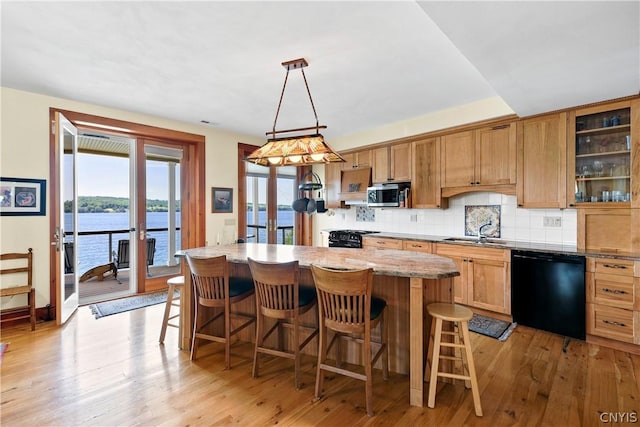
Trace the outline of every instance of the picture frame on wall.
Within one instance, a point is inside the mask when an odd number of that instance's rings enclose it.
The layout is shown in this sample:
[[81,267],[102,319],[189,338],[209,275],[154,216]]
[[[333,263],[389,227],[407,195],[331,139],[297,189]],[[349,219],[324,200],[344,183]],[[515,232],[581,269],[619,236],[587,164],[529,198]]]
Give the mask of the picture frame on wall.
[[216,187],[212,187],[211,213],[233,213],[233,188]]
[[0,177],[0,216],[44,216],[46,212],[46,180],[37,179]]

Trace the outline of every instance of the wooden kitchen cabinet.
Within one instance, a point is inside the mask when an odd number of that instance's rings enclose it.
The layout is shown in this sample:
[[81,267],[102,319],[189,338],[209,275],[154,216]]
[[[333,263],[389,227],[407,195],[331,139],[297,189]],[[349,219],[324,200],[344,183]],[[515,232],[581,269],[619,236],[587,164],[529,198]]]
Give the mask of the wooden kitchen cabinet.
[[368,168],[372,166],[371,152],[370,148],[365,150],[342,154],[342,156],[345,160],[345,162],[341,163],[342,167],[342,170],[346,170],[362,168]]
[[411,190],[412,207],[417,209],[432,208],[447,208],[448,204],[446,199],[442,199],[440,180],[440,137],[433,137],[419,140],[412,142],[412,167]]
[[640,125],[640,99],[601,104],[572,111],[569,115],[569,131],[572,136],[568,149],[567,184],[567,196],[569,205],[581,208],[640,208]]
[[640,261],[625,260],[621,259],[587,257],[586,275],[587,321],[587,334],[625,343],[640,344]]
[[409,250],[426,253],[433,253],[433,244],[434,243],[430,242],[407,240],[402,241],[402,246],[403,250]]
[[403,241],[398,239],[391,238],[387,238],[368,236],[363,236],[362,242],[363,248],[391,249],[403,249]]
[[441,180],[443,197],[448,197],[470,191],[492,191],[515,195],[516,173],[516,122],[504,124],[441,136]]
[[517,186],[516,191],[518,207],[527,208],[567,208],[566,188],[567,176],[566,172],[567,162],[567,113],[558,113],[522,120],[517,123]]
[[454,245],[438,243],[436,247],[436,254],[448,257],[453,260],[460,272],[460,276],[454,278],[454,298],[455,302],[499,313],[510,315],[511,311],[510,251],[506,249],[471,247],[473,246]]
[[412,162],[411,161],[411,142],[406,142],[382,147],[371,150],[372,172],[372,183],[399,182],[407,182],[411,181]]
[[606,253],[627,253],[640,251],[640,209],[594,208],[578,208],[577,213],[577,249]]
[[334,209],[344,207],[342,202],[340,200],[339,195],[341,191],[341,175],[343,163],[339,162],[329,163],[325,164],[324,183],[324,193],[325,207],[328,209]]

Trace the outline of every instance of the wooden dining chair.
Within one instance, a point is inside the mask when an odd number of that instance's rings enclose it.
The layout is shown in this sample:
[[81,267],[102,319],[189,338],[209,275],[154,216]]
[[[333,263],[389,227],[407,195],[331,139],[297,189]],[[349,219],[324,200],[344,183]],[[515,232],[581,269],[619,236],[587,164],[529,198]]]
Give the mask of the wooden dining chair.
[[33,252],[31,247],[26,253],[5,253],[0,255],[0,281],[3,285],[8,284],[0,289],[0,297],[8,297],[13,299],[16,295],[26,295],[26,305],[13,308],[16,310],[28,310],[26,314],[21,315],[9,318],[2,318],[0,313],[0,322],[29,318],[32,332],[35,328],[36,319],[35,302],[35,290],[33,286]]
[[[304,325],[300,321],[300,316],[316,306],[316,293],[313,287],[299,286],[299,270],[298,261],[282,263],[266,263],[247,258],[254,282],[256,294],[256,335],[252,376],[257,379],[259,372],[259,359],[261,353],[287,358],[294,360],[294,369],[295,385],[298,390],[301,386],[301,371],[300,367],[301,352],[318,333],[318,328]],[[285,350],[283,331],[283,327],[293,327],[293,339],[289,347],[290,351]],[[276,329],[278,332],[277,349],[264,343]],[[265,333],[265,326],[267,319],[275,319],[273,324]],[[301,342],[301,330],[308,331],[307,337]]]
[[[225,363],[226,369],[230,369],[230,338],[256,321],[255,316],[237,313],[231,313],[231,306],[249,297],[254,294],[253,281],[249,279],[229,277],[229,266],[225,255],[209,258],[196,258],[187,254],[186,258],[191,272],[195,302],[195,308],[191,350],[191,360],[195,360],[199,339],[225,343]],[[222,336],[215,335],[206,329],[211,323],[220,318],[224,319]],[[207,308],[213,308],[217,313],[207,319],[203,318]],[[231,322],[232,318],[241,320],[240,324],[233,330]]]
[[[372,296],[373,269],[351,270],[334,270],[312,265],[311,268],[318,297],[320,332],[315,395],[319,399],[323,391],[324,371],[337,373],[361,380],[365,382],[365,391],[367,414],[373,416],[372,396],[373,366],[381,356],[382,360],[383,379],[388,379],[388,362],[387,329],[384,319],[386,304],[384,300]],[[327,355],[334,342],[343,338],[352,338],[362,343],[364,374],[341,367],[340,352],[337,348],[335,365],[327,363]],[[374,341],[371,332],[378,324],[380,328],[380,339]],[[331,342],[327,343],[328,329],[334,333]],[[372,356],[372,343],[379,347]]]

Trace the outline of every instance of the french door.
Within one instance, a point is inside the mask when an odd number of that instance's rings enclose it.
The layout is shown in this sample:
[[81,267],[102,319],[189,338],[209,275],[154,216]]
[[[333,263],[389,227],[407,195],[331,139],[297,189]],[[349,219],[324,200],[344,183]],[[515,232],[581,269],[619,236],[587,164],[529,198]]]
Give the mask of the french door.
[[[59,195],[58,212],[58,221],[53,235],[55,239],[52,243],[60,255],[58,259],[59,285],[56,290],[56,317],[58,325],[65,323],[78,307],[79,295],[78,288],[77,255],[76,244],[77,240],[77,205],[76,200],[77,184],[76,175],[77,139],[78,133],[77,128],[58,111],[55,115],[55,144],[57,169],[56,180],[57,187],[56,191]],[[66,233],[68,229],[73,230],[71,236]],[[70,215],[65,215],[65,211],[69,211]]]
[[297,189],[301,171],[299,167],[287,167],[261,166],[246,162],[242,160],[258,147],[243,144],[239,144],[238,185],[239,203],[238,236],[248,242],[292,245],[305,243],[304,236],[310,221],[307,214],[297,214],[292,208],[292,202],[300,196]]
[[[91,302],[79,300],[79,283],[87,268],[78,261],[86,257],[77,242],[88,234],[77,221],[84,213],[78,214],[78,153],[91,153],[104,159],[118,157],[129,166],[106,173],[108,179],[113,181],[122,175],[128,175],[128,209],[124,212],[125,222],[117,226],[119,234],[108,230],[95,230],[109,241],[99,248],[105,255],[104,265],[108,265],[117,256],[120,239],[128,243],[127,265],[122,271],[118,267],[118,279],[125,278],[127,288],[116,295],[149,292],[166,288],[167,275],[181,275],[181,265],[174,255],[179,248],[205,246],[204,137],[180,132],[67,111],[51,110],[52,131],[51,168],[51,228],[53,237],[51,259],[51,301],[55,301],[57,323],[64,323],[80,304]],[[98,133],[120,135],[126,147],[115,148],[114,139],[103,145],[79,148],[83,135],[79,136],[78,126],[81,134]],[[108,275],[101,281],[95,275],[90,282],[94,287],[112,285],[117,281]]]

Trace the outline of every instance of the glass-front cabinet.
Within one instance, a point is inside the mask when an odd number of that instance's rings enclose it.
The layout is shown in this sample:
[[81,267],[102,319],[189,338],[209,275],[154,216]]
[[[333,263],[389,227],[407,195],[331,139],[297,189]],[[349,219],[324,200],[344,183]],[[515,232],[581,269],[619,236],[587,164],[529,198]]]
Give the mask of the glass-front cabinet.
[[569,173],[574,172],[573,187],[569,193],[573,199],[572,207],[630,207],[633,196],[633,164],[632,160],[633,146],[632,124],[634,118],[630,103],[621,102],[613,104],[576,111],[572,118],[575,122],[575,153],[569,159],[575,162]]

